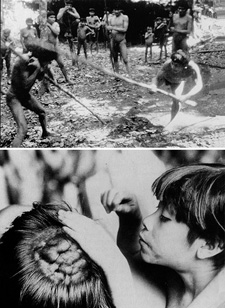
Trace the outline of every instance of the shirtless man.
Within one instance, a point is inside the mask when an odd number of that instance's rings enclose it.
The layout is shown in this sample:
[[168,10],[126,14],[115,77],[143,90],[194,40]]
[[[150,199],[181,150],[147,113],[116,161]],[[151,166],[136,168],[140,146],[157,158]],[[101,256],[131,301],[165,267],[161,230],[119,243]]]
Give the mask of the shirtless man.
[[[165,84],[170,86],[172,93],[179,97],[179,100],[173,99],[172,107],[171,112],[171,118],[170,122],[175,118],[181,107],[181,103],[187,101],[185,102],[190,104],[194,102],[189,101],[188,102],[189,98],[198,93],[202,89],[203,85],[202,79],[199,67],[194,61],[189,59],[188,55],[181,50],[179,50],[171,55],[171,59],[167,60],[160,71],[157,76],[153,78],[152,83],[153,87],[156,86],[157,88]],[[183,94],[185,83],[189,78],[193,79],[195,84],[189,92],[185,94]]]
[[85,19],[81,19],[78,25],[77,34],[78,41],[77,50],[77,56],[81,55],[80,54],[81,47],[83,46],[84,53],[85,55],[86,60],[87,58],[87,36],[93,34],[95,34],[95,32],[88,26],[87,25],[85,21],[86,21]]
[[[48,64],[48,63],[54,59],[56,59],[57,55],[54,49],[50,50],[49,45],[46,51],[43,43],[43,46],[33,46],[33,57],[30,52],[18,58],[13,68],[11,81],[11,85],[9,89],[7,94],[6,99],[7,104],[10,109],[15,120],[17,125],[17,134],[12,143],[12,147],[20,147],[27,132],[27,125],[26,120],[24,114],[23,107],[30,110],[34,112],[39,116],[39,120],[43,131],[42,136],[44,138],[52,134],[47,131],[46,116],[45,111],[41,104],[38,102],[34,96],[29,93],[31,89],[37,79],[41,80],[44,76],[45,68]],[[31,48],[31,45],[28,47]]]
[[186,52],[188,51],[187,38],[190,33],[191,33],[192,29],[192,17],[187,13],[188,9],[188,5],[186,1],[182,0],[181,0],[177,3],[178,7],[178,13],[174,14],[173,17],[173,25],[175,26],[170,28],[173,33],[172,48],[172,52],[174,52],[180,49],[181,49]]
[[117,7],[114,11],[115,15],[112,16],[109,20],[109,24],[110,25],[106,26],[107,30],[111,31],[110,45],[110,49],[112,60],[113,58],[114,67],[113,67],[116,73],[120,72],[119,71],[119,68],[118,55],[120,51],[120,53],[124,62],[128,74],[130,74],[130,71],[128,63],[128,56],[126,42],[126,34],[129,24],[129,19],[127,15],[122,14],[121,10]]
[[22,29],[21,28],[20,35],[20,39],[23,49],[23,53],[27,53],[27,49],[26,46],[29,42],[30,41],[38,37],[38,34],[36,28],[33,27],[33,22],[32,18],[27,18],[26,21],[27,27]]
[[53,45],[54,48],[57,53],[57,58],[56,60],[66,80],[69,84],[73,84],[68,77],[66,70],[61,57],[60,55],[59,46],[59,42],[58,37],[60,32],[60,28],[58,23],[56,22],[55,13],[51,11],[50,10],[47,14],[47,42]]
[[65,33],[64,35],[68,42],[71,54],[72,61],[72,65],[76,65],[76,60],[74,55],[75,49],[73,38],[72,29],[76,27],[79,21],[80,17],[80,16],[76,9],[72,6],[73,2],[72,0],[65,0],[64,3],[65,3],[65,7],[61,8],[59,11],[57,15],[57,19],[62,28],[64,29]]
[[4,59],[5,61],[7,72],[7,83],[10,84],[11,68],[11,51],[8,46],[7,48],[7,43],[11,45],[13,48],[14,44],[14,43],[10,36],[11,30],[7,28],[5,29],[3,29],[1,36],[1,41],[0,64],[0,82],[2,79],[2,75],[3,65]]
[[99,48],[98,44],[99,36],[99,31],[101,26],[101,22],[98,16],[96,15],[95,14],[95,10],[94,8],[90,8],[89,11],[89,16],[86,17],[87,26],[91,28],[94,32],[94,33],[90,35],[89,39],[90,43],[90,49],[92,54],[92,52],[93,46],[96,41],[96,47],[97,53]]

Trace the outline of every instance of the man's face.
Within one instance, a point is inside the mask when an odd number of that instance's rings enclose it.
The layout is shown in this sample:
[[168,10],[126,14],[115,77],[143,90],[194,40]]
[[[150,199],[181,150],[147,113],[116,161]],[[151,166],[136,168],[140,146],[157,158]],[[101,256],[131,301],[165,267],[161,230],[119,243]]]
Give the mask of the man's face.
[[117,17],[121,14],[121,11],[119,9],[115,9],[114,12]]
[[186,11],[187,11],[184,7],[180,7],[178,8],[179,14],[180,17],[184,17],[186,15]]
[[27,21],[26,23],[28,28],[31,28],[33,24],[33,22],[31,21]]
[[3,31],[3,35],[6,39],[7,38],[10,36],[10,31]]
[[189,228],[186,224],[176,221],[175,216],[171,214],[168,210],[164,209],[163,208],[160,201],[158,209],[152,214],[146,217],[143,222],[143,228],[140,233],[140,239],[139,241],[141,249],[140,252],[142,257],[144,261],[148,263],[161,265],[170,267],[176,270],[185,270],[188,266],[190,267],[196,253],[196,245],[188,243],[187,238]]
[[89,14],[89,15],[93,17],[95,14],[95,12],[94,11],[90,11]]
[[56,16],[52,15],[48,17],[47,20],[49,24],[53,24],[55,21],[55,17]]

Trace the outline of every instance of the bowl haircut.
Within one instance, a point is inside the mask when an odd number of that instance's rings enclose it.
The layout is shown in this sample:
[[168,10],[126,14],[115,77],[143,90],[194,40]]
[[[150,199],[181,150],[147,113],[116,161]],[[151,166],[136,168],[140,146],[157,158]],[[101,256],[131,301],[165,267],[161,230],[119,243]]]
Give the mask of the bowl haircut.
[[[188,238],[187,238],[190,245],[198,238],[205,239],[210,246],[211,244],[213,248],[217,243],[223,250],[225,245],[225,166],[217,164],[198,164],[192,165],[177,167],[167,171],[163,174],[153,183],[152,188],[157,199],[161,201],[163,208],[167,209],[175,218],[179,222],[185,223],[189,228]],[[219,268],[225,265],[225,259],[224,250],[212,258],[215,266]]]

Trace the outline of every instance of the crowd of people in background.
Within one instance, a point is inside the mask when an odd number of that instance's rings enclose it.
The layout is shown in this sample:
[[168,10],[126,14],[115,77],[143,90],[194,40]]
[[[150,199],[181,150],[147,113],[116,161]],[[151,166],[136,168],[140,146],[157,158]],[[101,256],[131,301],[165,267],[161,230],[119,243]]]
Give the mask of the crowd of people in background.
[[[112,11],[105,9],[103,19],[96,14],[94,7],[89,9],[89,15],[85,17],[81,17],[77,9],[73,7],[73,0],[65,0],[65,6],[59,9],[57,14],[53,11],[41,12],[39,17],[40,27],[34,27],[34,21],[30,18],[26,18],[26,27],[20,30],[20,40],[22,48],[22,52],[26,57],[27,62],[25,65],[21,59],[14,66],[12,77],[10,64],[12,47],[16,47],[10,36],[10,29],[3,29],[1,49],[1,73],[3,68],[3,60],[5,59],[7,71],[8,84],[12,83],[7,98],[7,102],[12,112],[18,128],[17,135],[13,143],[14,146],[20,146],[26,133],[26,124],[21,105],[39,114],[44,136],[48,135],[46,128],[44,111],[34,99],[29,97],[29,92],[37,79],[42,79],[43,88],[43,93],[49,90],[44,73],[54,80],[54,74],[51,68],[51,62],[55,59],[66,81],[70,85],[75,84],[68,76],[64,63],[61,50],[59,44],[60,33],[64,32],[64,38],[68,43],[73,66],[78,64],[78,59],[82,46],[86,60],[88,57],[88,44],[90,47],[90,52],[93,53],[94,45],[99,52],[99,37],[100,29],[103,29],[104,37],[110,52],[110,57],[112,68],[115,73],[120,73],[119,66],[120,59],[123,61],[126,71],[127,77],[131,76],[126,37],[130,22],[129,17],[117,4]],[[160,55],[159,59],[163,64],[161,69],[152,81],[152,93],[156,92],[158,87],[163,84],[170,85],[172,92],[176,97],[173,101],[171,113],[171,122],[180,109],[182,102],[186,102],[192,96],[199,92],[202,88],[202,79],[198,66],[189,58],[189,49],[187,40],[193,29],[193,18],[191,14],[191,9],[186,1],[180,0],[177,3],[176,11],[167,18],[159,16],[155,19],[153,27],[148,26],[144,36],[146,49],[145,50],[145,62],[148,62],[147,55],[150,46],[150,56],[152,56],[152,43],[159,44],[160,50]],[[183,96],[184,84],[191,76],[194,82],[191,90]],[[167,59],[167,44],[169,35],[172,37],[172,51],[171,58]],[[46,19],[45,36],[42,37],[41,33],[44,19]],[[25,99],[20,94],[23,89],[28,95]],[[165,62],[162,56],[163,48],[165,49]],[[48,60],[43,60],[45,53]],[[54,53],[48,56],[49,51]],[[22,77],[19,82],[18,77]]]

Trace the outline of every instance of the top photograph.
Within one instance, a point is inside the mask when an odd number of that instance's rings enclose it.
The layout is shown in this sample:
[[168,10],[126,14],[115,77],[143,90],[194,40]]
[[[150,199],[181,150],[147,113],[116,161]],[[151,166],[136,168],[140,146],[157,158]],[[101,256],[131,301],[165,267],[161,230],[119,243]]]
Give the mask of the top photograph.
[[2,0],[0,22],[1,29],[0,78],[1,87],[0,106],[0,148],[6,148],[144,148],[156,149],[161,148],[225,148],[225,0]]

